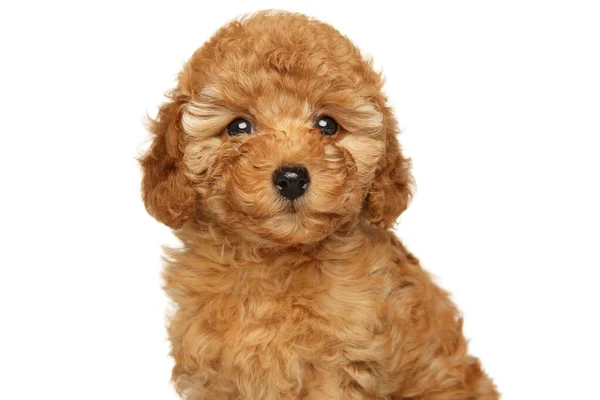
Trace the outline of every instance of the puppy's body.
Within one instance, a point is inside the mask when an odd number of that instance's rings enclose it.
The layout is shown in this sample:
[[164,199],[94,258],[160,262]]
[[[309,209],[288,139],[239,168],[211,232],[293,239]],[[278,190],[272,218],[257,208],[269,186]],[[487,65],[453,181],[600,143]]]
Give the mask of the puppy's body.
[[169,329],[176,364],[174,376],[178,390],[195,399],[496,399],[495,390],[475,359],[466,354],[466,346],[457,312],[445,293],[435,286],[413,257],[390,232],[382,232],[365,225],[340,230],[315,247],[299,246],[282,254],[275,250],[260,250],[214,238],[197,226],[177,232],[185,247],[170,254],[172,259],[165,272],[166,290],[178,306]]
[[[181,250],[171,250],[165,274],[166,290],[177,306],[168,328],[176,364],[172,375],[178,391],[189,400],[226,399],[449,399],[497,399],[496,391],[475,358],[468,356],[456,308],[388,229],[409,203],[411,182],[409,163],[402,155],[396,139],[396,122],[381,92],[382,81],[352,43],[328,25],[291,13],[259,13],[224,27],[196,53],[180,73],[178,84],[150,128],[156,137],[148,153],[142,158],[144,199],[150,214],[175,229],[184,246]],[[304,184],[292,197],[280,186],[278,171],[289,166],[305,171]]]

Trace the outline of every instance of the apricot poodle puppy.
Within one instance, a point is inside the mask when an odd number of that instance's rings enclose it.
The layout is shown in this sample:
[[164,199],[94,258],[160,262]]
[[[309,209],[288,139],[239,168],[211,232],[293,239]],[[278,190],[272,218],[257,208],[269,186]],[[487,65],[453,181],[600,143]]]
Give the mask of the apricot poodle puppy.
[[178,76],[178,82],[150,127],[154,139],[147,153],[141,157],[143,198],[149,214],[173,229],[184,246],[168,251],[164,278],[166,291],[176,306],[168,327],[175,365],[172,378],[179,395],[188,400],[256,399],[423,399],[498,399],[498,394],[476,358],[468,355],[458,310],[390,229],[411,198],[410,162],[402,155],[396,136],[398,126],[382,91],[383,79],[348,39],[327,24],[291,12],[258,12],[225,25],[192,56]]

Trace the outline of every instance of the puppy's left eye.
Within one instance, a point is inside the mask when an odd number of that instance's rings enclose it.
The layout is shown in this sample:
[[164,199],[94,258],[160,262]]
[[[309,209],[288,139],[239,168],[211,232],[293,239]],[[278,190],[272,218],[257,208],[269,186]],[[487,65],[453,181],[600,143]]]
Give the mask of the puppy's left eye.
[[339,130],[339,126],[337,122],[332,118],[328,116],[320,116],[315,122],[315,127],[320,129],[323,135],[331,136],[336,134]]
[[247,120],[243,118],[237,118],[228,124],[227,129],[227,133],[232,136],[243,134],[252,134],[253,130],[252,124]]

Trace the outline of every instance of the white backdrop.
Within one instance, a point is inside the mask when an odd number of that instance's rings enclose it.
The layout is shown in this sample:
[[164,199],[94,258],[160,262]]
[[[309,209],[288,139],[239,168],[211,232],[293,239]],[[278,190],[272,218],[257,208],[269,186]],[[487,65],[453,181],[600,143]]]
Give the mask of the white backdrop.
[[174,243],[169,231],[146,215],[139,196],[139,171],[135,159],[147,139],[141,121],[146,112],[153,115],[183,62],[224,22],[242,13],[271,7],[303,12],[329,22],[355,41],[386,72],[388,93],[404,131],[400,139],[413,161],[418,190],[410,209],[402,216],[397,233],[463,309],[472,353],[480,357],[506,399],[600,399],[596,383],[600,353],[598,319],[599,217],[600,53],[600,12],[594,2],[427,2],[246,1],[242,2],[75,2],[3,3],[0,7],[0,189],[0,318],[0,399],[176,399],[168,381],[171,367],[164,326],[167,303],[160,287],[160,244]]

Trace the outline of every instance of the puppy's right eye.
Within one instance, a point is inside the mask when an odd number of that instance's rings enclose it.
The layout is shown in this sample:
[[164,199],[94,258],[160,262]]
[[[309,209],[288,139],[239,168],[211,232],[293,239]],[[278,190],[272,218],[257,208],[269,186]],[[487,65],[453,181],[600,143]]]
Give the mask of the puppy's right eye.
[[227,132],[230,136],[234,136],[242,134],[251,134],[253,131],[252,124],[247,120],[243,118],[238,118],[230,122],[227,126]]

